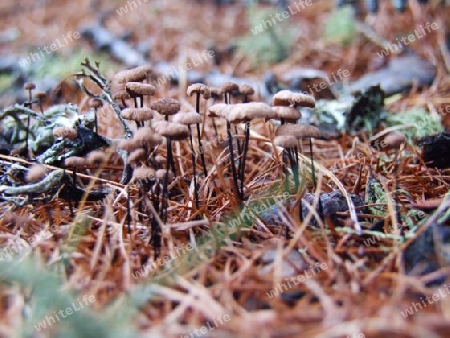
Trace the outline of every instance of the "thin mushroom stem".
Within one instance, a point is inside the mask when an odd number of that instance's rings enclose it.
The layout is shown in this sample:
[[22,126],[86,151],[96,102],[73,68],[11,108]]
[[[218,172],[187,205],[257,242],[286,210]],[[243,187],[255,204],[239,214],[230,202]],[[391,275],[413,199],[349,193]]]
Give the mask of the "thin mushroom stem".
[[[200,156],[203,168],[204,176],[207,177],[208,173],[206,165],[205,159],[202,142],[201,139],[200,124],[196,124],[197,134],[197,136],[199,144],[200,152]],[[196,111],[199,115],[200,113],[200,93],[196,93]]]
[[127,196],[126,203],[126,209],[127,211],[126,216],[127,230],[129,235],[131,235],[131,215],[130,196],[130,184],[127,184],[126,189]]
[[245,176],[246,158],[248,150],[249,143],[250,129],[250,122],[246,122],[245,135],[244,145],[243,152],[243,156],[241,160],[240,167],[241,190],[241,193],[244,194],[244,180]]
[[243,199],[239,190],[237,182],[237,174],[234,162],[233,142],[232,138],[231,129],[231,125],[229,121],[227,119],[227,126],[228,144],[230,156],[230,161],[232,172],[233,181],[234,187],[235,190],[239,200]]
[[197,187],[196,170],[196,157],[194,148],[193,143],[191,127],[192,126],[188,125],[189,133],[189,137],[191,149],[191,155],[193,170],[194,191],[195,197],[195,202],[196,210],[200,209],[199,208],[199,204]]
[[[312,147],[312,138],[309,138],[310,157],[311,159],[311,172],[313,184],[315,189],[317,188],[317,186],[315,174],[314,159]],[[320,194],[319,192],[319,197],[318,201],[319,207],[319,215],[322,220],[323,218],[323,207]]]
[[167,222],[168,194],[168,184],[170,167],[172,166],[173,160],[172,154],[171,139],[170,137],[167,137],[167,155],[166,172],[163,184],[163,198],[162,205],[163,203],[162,214],[163,222],[165,223]]
[[98,132],[98,121],[97,112],[97,108],[94,108],[94,128],[96,129],[94,129],[97,134]]

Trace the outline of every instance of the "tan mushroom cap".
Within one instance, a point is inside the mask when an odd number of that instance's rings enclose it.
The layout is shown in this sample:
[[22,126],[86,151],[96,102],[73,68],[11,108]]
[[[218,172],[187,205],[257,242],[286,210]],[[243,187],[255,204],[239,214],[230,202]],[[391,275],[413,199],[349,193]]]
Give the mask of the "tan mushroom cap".
[[130,94],[124,89],[119,89],[113,93],[113,99],[118,100],[127,100],[131,98]]
[[107,159],[107,155],[105,152],[97,150],[98,151],[93,151],[89,153],[86,159],[89,164],[93,165],[97,165],[102,163],[106,161]]
[[232,82],[225,82],[221,87],[221,89],[225,92],[231,92],[239,89],[239,87],[236,83]]
[[295,123],[298,119],[300,119],[302,115],[300,111],[297,109],[293,107],[281,106],[274,106],[276,107],[272,107],[272,109],[275,113],[274,119],[284,120],[286,122],[291,122]]
[[201,83],[197,83],[190,85],[187,89],[187,95],[190,96],[191,96],[196,93],[202,94],[204,99],[206,100],[210,98],[211,96],[211,94],[209,88],[205,85]]
[[115,74],[114,79],[115,82],[119,83],[136,82],[140,82],[147,78],[147,71],[145,68],[141,67],[137,67],[129,70],[124,70],[119,72]]
[[[126,139],[119,142],[118,147],[128,152],[131,152],[141,147],[142,145],[142,143],[134,139]],[[140,129],[142,129],[141,127]]]
[[55,127],[53,130],[53,136],[56,138],[63,138],[71,140],[75,140],[78,136],[78,132],[74,128],[68,127]]
[[136,164],[140,161],[142,160],[142,161],[146,159],[146,153],[144,149],[142,148],[138,148],[130,153],[127,160],[129,164]]
[[65,165],[66,167],[79,168],[84,168],[87,166],[87,162],[85,158],[76,156],[72,156],[65,159]]
[[155,162],[159,164],[162,164],[166,162],[166,157],[165,157],[161,155],[157,155],[155,158]]
[[275,137],[274,142],[275,145],[284,148],[294,148],[298,147],[298,141],[296,137],[288,135],[280,135]]
[[36,87],[35,83],[31,82],[27,82],[25,83],[23,88],[26,90],[34,90]]
[[241,94],[248,95],[253,95],[255,91],[253,87],[249,85],[245,84],[239,86],[239,91]]
[[136,168],[133,173],[133,178],[135,179],[142,180],[151,179],[155,177],[155,170],[151,168],[145,167],[139,167],[141,168]]
[[[167,170],[168,169],[158,169],[156,172],[155,176],[160,180],[164,180],[166,176]],[[174,179],[174,175],[172,171],[169,171],[168,176],[168,181],[172,181]]]
[[30,167],[30,168],[27,173],[25,178],[27,182],[31,183],[34,182],[40,181],[45,178],[46,174],[46,167],[43,165],[39,164],[35,164]]
[[157,112],[147,107],[144,107],[140,108],[127,108],[123,110],[122,109],[121,115],[124,119],[136,121],[141,122],[150,120],[154,117]]
[[304,107],[308,107],[315,108],[315,98],[311,95],[300,93],[295,93],[289,90],[282,90],[275,94],[273,98],[273,102],[274,106],[285,106]]
[[195,112],[180,112],[173,117],[173,122],[176,123],[184,124],[185,125],[198,124],[202,123],[202,119],[201,115]]
[[161,98],[151,104],[151,109],[155,110],[156,111],[160,114],[165,116],[168,115],[173,115],[180,111],[181,106],[180,102],[178,100],[170,98]]
[[286,124],[278,127],[275,134],[276,136],[289,135],[293,136],[298,139],[307,138],[319,138],[321,135],[320,130],[316,127],[308,125],[296,124]]
[[259,102],[253,102],[249,103],[240,103],[231,105],[231,112],[225,117],[231,122],[236,123],[240,122],[249,121],[260,118],[268,119],[273,118],[275,114],[271,107],[265,103]]
[[404,134],[397,132],[394,131],[387,134],[383,141],[388,149],[396,149],[400,148],[400,146],[406,142],[406,138]]
[[36,91],[35,94],[34,94],[37,99],[45,99],[47,96],[46,92],[42,91]]
[[225,117],[230,113],[232,109],[232,105],[230,105],[223,103],[218,103],[208,108],[208,110],[209,116],[214,117]]
[[131,94],[132,95],[146,95],[151,96],[155,94],[156,90],[154,86],[150,84],[146,84],[138,82],[127,82],[125,86],[127,92]]
[[189,134],[189,130],[187,126],[179,123],[174,123],[166,121],[159,121],[153,124],[153,126],[156,131],[163,136],[168,137],[169,137],[173,140],[181,140],[187,138]]
[[133,140],[140,142],[143,142],[155,145],[162,143],[162,136],[158,133],[156,132],[154,128],[150,127],[142,127],[137,130],[134,135]]

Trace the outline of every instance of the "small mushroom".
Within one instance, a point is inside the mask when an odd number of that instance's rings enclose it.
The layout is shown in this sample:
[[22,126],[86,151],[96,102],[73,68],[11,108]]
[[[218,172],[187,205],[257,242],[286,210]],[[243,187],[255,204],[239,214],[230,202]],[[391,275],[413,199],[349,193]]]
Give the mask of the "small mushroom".
[[195,194],[195,203],[197,210],[199,207],[199,203],[197,186],[196,169],[196,156],[193,143],[191,125],[200,123],[202,120],[201,116],[195,112],[188,112],[184,113],[179,113],[175,115],[173,121],[176,123],[187,125],[189,132],[189,137],[191,149],[191,156],[193,171],[194,190]]
[[181,106],[179,101],[175,99],[169,98],[161,98],[151,104],[151,109],[155,110],[156,111],[160,114],[164,116],[166,121],[168,121],[168,116],[176,114],[180,110]]
[[295,93],[289,90],[282,90],[275,94],[273,98],[273,102],[274,106],[283,106],[302,107],[306,107],[315,108],[315,100],[313,96],[307,94],[299,93]]
[[27,182],[32,183],[40,181],[45,178],[47,169],[44,165],[39,164],[35,164],[30,167],[30,168],[27,173],[25,178]]

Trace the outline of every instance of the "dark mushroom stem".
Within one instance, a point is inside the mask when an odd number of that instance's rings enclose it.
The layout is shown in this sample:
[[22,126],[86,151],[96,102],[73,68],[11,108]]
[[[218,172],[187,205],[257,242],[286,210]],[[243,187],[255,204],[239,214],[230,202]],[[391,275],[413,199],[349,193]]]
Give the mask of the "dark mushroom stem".
[[243,153],[240,164],[240,170],[241,188],[241,192],[243,196],[244,194],[244,181],[245,175],[246,159],[249,145],[250,127],[250,122],[248,121],[246,122],[245,133],[245,137],[244,144]]
[[200,209],[199,208],[199,203],[197,187],[196,168],[196,157],[193,142],[191,126],[189,125],[188,124],[189,133],[189,137],[191,149],[191,157],[193,169],[193,174],[195,201],[196,210]]
[[227,119],[227,126],[228,144],[230,156],[230,160],[232,173],[234,188],[238,197],[238,199],[242,201],[243,197],[239,189],[238,184],[238,180],[237,173],[234,161],[233,141],[232,137],[231,128],[231,124]]
[[166,172],[163,184],[163,190],[162,211],[162,218],[164,223],[168,222],[167,221],[168,196],[168,187],[169,175],[170,167],[172,166],[173,160],[171,142],[171,138],[167,136],[167,157],[166,168]]
[[[200,125],[201,124],[196,124],[197,134],[197,136],[199,143],[200,156],[203,168],[203,172],[205,177],[207,177],[208,173],[206,165],[205,159],[202,142],[201,140]],[[196,94],[196,111],[199,115],[200,113],[200,94],[198,91]]]

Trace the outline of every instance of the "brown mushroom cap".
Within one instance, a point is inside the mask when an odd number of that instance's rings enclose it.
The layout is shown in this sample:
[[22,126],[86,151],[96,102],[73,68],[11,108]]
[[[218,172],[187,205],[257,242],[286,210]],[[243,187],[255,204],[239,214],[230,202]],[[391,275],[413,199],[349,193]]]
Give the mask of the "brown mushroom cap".
[[166,121],[161,121],[155,122],[153,126],[156,131],[163,136],[168,137],[169,137],[173,140],[181,140],[187,138],[189,134],[189,130],[187,126],[179,123],[174,123]]
[[115,82],[119,83],[136,82],[140,82],[147,78],[147,71],[145,68],[141,67],[137,67],[129,70],[124,70],[119,72],[115,74],[114,79]]
[[42,100],[40,99],[45,99],[47,96],[46,92],[42,91],[36,91],[35,94],[34,94],[37,99]]
[[126,87],[127,92],[131,95],[146,95],[150,96],[155,94],[156,90],[154,86],[150,84],[146,84],[138,82],[127,82],[125,87]]
[[226,117],[229,121],[235,123],[247,121],[250,121],[254,119],[262,118],[269,119],[274,117],[275,113],[270,106],[264,103],[260,102],[252,102],[250,103],[240,103],[231,105],[231,110]]
[[181,106],[180,102],[178,100],[170,98],[161,98],[151,104],[151,109],[152,109],[156,111],[160,114],[165,116],[168,115],[173,115],[177,113],[180,110]]
[[295,93],[289,90],[282,90],[274,95],[273,100],[274,106],[283,106],[306,107],[311,107],[311,108],[315,107],[315,100],[313,96],[307,94],[299,93]]
[[23,88],[26,90],[34,90],[36,87],[35,83],[31,82],[27,82],[25,83]]
[[283,148],[287,148],[289,149],[298,147],[298,141],[296,137],[288,135],[280,135],[275,137],[274,142],[275,145]]
[[101,164],[107,160],[107,156],[105,152],[97,150],[98,151],[93,151],[89,153],[86,159],[88,164],[93,165],[97,165]]
[[141,128],[140,128],[135,132],[133,140],[140,142],[143,142],[148,143],[152,145],[156,145],[162,143],[162,139],[161,135],[154,130],[154,128],[150,127],[143,127]]
[[118,100],[127,100],[131,98],[130,94],[124,89],[119,89],[113,93],[113,99]]
[[225,117],[230,113],[232,109],[232,105],[230,105],[223,103],[218,103],[208,108],[208,110],[209,116],[214,117]]
[[74,129],[70,127],[55,127],[53,130],[53,136],[56,138],[63,138],[71,140],[75,140],[78,136],[78,132]]
[[136,121],[140,122],[147,121],[153,118],[157,112],[151,109],[146,107],[141,107],[143,108],[127,108],[123,110],[122,109],[121,115],[124,119]]
[[[167,170],[168,169],[158,169],[155,174],[156,178],[158,178],[160,180],[164,180],[166,176]],[[172,181],[174,179],[174,175],[172,171],[169,171],[168,176],[168,181]]]
[[202,94],[204,99],[206,100],[210,98],[211,96],[211,94],[208,88],[208,87],[201,83],[197,83],[190,85],[187,89],[187,95],[190,96],[191,96],[196,93]]
[[[128,152],[131,152],[136,149],[141,147],[142,145],[140,142],[134,139],[126,139],[119,142],[118,147]],[[141,127],[140,129],[142,129]]]
[[310,125],[296,124],[286,124],[278,127],[275,134],[276,136],[289,135],[293,136],[298,139],[307,138],[319,138],[321,135],[320,130],[316,127]]
[[297,109],[293,107],[281,106],[274,106],[276,107],[272,107],[272,109],[275,113],[274,119],[284,120],[285,122],[289,122],[294,123],[299,119],[300,119],[302,115],[300,111]]
[[45,178],[46,174],[46,167],[43,165],[39,164],[35,164],[31,166],[26,175],[26,181],[31,183],[34,182],[40,181]]
[[253,87],[249,85],[245,84],[244,84],[240,86],[239,87],[239,91],[241,94],[248,95],[253,95],[254,93],[255,92]]
[[65,159],[65,165],[66,167],[79,168],[81,169],[86,167],[87,166],[87,162],[85,158],[76,156],[72,156]]
[[130,153],[127,160],[128,160],[128,163],[133,164],[138,164],[138,162],[142,160],[142,161],[146,159],[146,153],[144,149],[142,148],[138,148]]
[[151,168],[145,167],[139,167],[141,168],[136,168],[133,173],[133,177],[134,179],[143,180],[151,179],[155,177],[155,170]]
[[406,142],[406,138],[404,134],[397,132],[394,131],[387,134],[383,140],[386,145],[387,149],[396,149],[400,148],[400,146]]
[[155,158],[155,162],[159,164],[162,164],[166,162],[166,157],[165,157],[161,155],[157,155]]
[[225,92],[231,92],[239,89],[239,87],[236,83],[230,82],[225,82],[221,87],[221,89]]
[[195,112],[180,112],[173,117],[173,122],[176,123],[184,124],[185,125],[198,124],[202,123],[202,116]]

